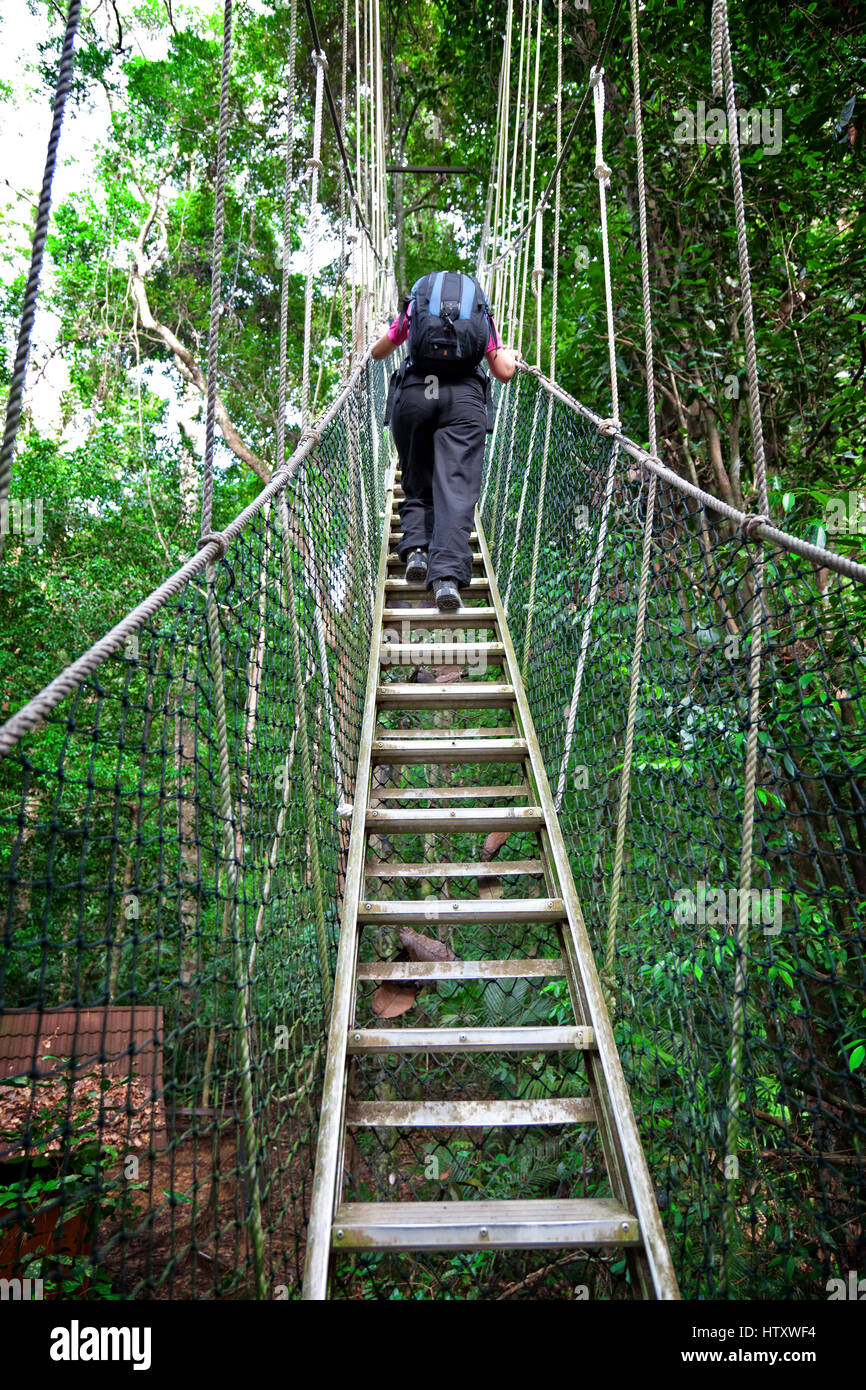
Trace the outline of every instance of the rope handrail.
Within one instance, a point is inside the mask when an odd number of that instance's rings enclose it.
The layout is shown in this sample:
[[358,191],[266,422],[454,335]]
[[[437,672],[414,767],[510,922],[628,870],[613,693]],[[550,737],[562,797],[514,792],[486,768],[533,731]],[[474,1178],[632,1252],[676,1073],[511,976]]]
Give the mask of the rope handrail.
[[333,421],[355,389],[370,360],[369,348],[348,379],[344,388],[316,423],[315,431],[308,430],[284,467],[276,471],[257,497],[223,530],[204,538],[195,554],[154,590],[102,637],[0,726],[0,757],[11,752],[25,734],[38,724],[101,665],[124,645],[127,639],[212,561],[223,555],[228,547],[270,500],[283,492],[302,463],[317,446],[319,437]]
[[608,420],[596,414],[534,366],[518,357],[517,368],[538,379],[543,389],[589,421],[600,431],[610,435],[628,455],[668,484],[734,523],[747,539],[759,539],[862,583],[866,583],[866,566],[838,553],[791,535],[770,524],[765,516],[741,511],[680,476],[660,459],[638,445]]

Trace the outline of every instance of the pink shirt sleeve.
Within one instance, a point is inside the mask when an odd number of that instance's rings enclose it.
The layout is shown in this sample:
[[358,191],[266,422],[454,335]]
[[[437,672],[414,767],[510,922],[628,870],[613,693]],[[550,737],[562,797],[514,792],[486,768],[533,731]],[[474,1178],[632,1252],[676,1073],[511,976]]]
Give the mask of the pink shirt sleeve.
[[396,346],[398,346],[405,342],[408,336],[409,326],[409,313],[407,310],[406,314],[401,313],[389,327],[387,335],[390,341]]
[[491,331],[488,342],[487,351],[488,352],[504,347],[503,341],[495,324],[491,317]]
[[[411,311],[411,305],[405,315],[401,312],[388,329],[387,336],[394,345],[398,346],[405,342],[408,336],[409,328],[409,318]],[[491,318],[491,330],[488,341],[486,352],[505,347],[497,328]]]

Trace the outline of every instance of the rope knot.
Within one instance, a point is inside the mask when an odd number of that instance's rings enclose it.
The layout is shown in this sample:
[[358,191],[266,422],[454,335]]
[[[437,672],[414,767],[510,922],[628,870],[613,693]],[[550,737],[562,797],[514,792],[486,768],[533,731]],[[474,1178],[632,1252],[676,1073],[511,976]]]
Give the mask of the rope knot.
[[595,87],[603,80],[604,72],[604,68],[598,68],[592,67],[590,75],[590,86]]
[[751,541],[757,539],[755,533],[757,528],[762,525],[770,525],[770,519],[768,515],[760,513],[753,514],[745,514],[740,525],[741,533],[746,541]]
[[619,422],[615,419],[611,417],[598,421],[596,427],[599,432],[608,436],[613,436],[619,431],[620,427]]
[[303,430],[300,443],[309,439],[317,444],[321,441],[322,431],[312,427],[308,427]]
[[223,558],[227,552],[229,541],[223,532],[210,532],[200,537],[197,543],[196,550],[198,551],[206,547],[212,543],[216,543],[219,548],[219,558]]
[[323,164],[322,160],[311,156],[307,161],[307,171],[310,175],[315,170],[320,170],[323,168]]
[[605,185],[609,185],[612,169],[602,161],[596,164],[594,172],[596,178],[604,181]]
[[328,71],[329,65],[325,52],[319,51],[314,54],[315,61],[324,71]]
[[536,268],[531,273],[531,289],[533,294],[538,297],[540,290],[540,283],[543,278],[544,272],[542,268]]

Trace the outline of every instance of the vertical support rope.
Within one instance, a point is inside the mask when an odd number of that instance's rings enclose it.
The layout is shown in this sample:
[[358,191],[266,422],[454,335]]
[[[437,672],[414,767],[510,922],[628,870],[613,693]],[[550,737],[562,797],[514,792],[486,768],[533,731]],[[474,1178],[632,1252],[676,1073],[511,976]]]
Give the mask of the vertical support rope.
[[[315,52],[316,82],[312,155],[308,163],[310,174],[309,241],[305,298],[305,314],[302,380],[301,419],[302,432],[308,427],[313,294],[314,284],[314,255],[317,244],[317,219],[318,175],[321,168],[321,147],[324,76],[328,63],[324,52]],[[338,804],[343,800],[342,773],[337,755],[337,745],[327,648],[321,609],[318,571],[312,534],[306,464],[301,471],[300,485],[303,529],[308,541],[306,559],[310,569],[309,585],[314,599],[314,618],[336,784]],[[317,830],[312,820],[308,828],[312,847],[315,841],[315,854],[318,859]],[[302,758],[305,780],[307,776],[307,762]]]
[[758,380],[756,336],[754,321],[742,175],[739,150],[739,136],[730,40],[727,15],[727,0],[713,0],[713,64],[715,70],[718,45],[721,44],[722,67],[726,97],[726,119],[730,154],[737,234],[738,256],[747,368],[750,422],[759,513],[769,518],[765,449]]
[[[568,713],[564,748],[555,800],[555,809],[560,812],[564,792],[591,629],[600,581],[601,566],[620,444],[615,441],[610,450],[604,500],[595,555],[573,691]],[[620,428],[612,294],[606,208],[606,189],[609,185],[611,171],[603,159],[603,120],[605,103],[603,77],[604,69],[593,67],[590,73],[590,82],[593,92],[596,139],[594,172],[599,188],[610,380],[613,426]]]
[[610,184],[611,171],[604,161],[603,152],[603,123],[605,106],[604,69],[593,67],[590,77],[593,93],[596,139],[596,147],[594,173],[598,183],[600,203],[600,225],[602,242],[610,382],[612,409],[612,418],[618,429],[620,425],[612,293],[606,202],[606,191]]
[[[7,401],[3,440],[0,449],[0,503],[8,497],[11,483],[11,468],[22,410],[23,394],[32,333],[38,297],[42,263],[51,210],[53,180],[66,100],[71,84],[74,67],[74,44],[80,16],[81,0],[70,0],[53,104],[53,116],[31,249],[31,258],[25,290],[15,358]],[[0,533],[0,557],[3,549],[4,536]]]
[[615,444],[610,449],[604,499],[587,602],[587,610],[581,635],[581,641],[572,694],[567,717],[566,734],[554,804],[558,815],[561,809],[576,720],[576,714],[581,692],[595,605],[600,585],[601,564],[606,541],[608,520],[612,496],[618,450]]
[[[555,182],[555,201],[551,312],[550,377],[555,380],[556,362],[559,255],[561,211],[561,173],[559,169],[562,137],[563,51],[563,7],[559,5],[557,29],[557,67],[556,140],[557,172]],[[549,397],[537,510],[522,660],[523,681],[528,682],[528,666],[533,625],[542,521],[545,503],[548,460],[553,413],[553,397]]]
[[[521,187],[521,216],[526,206],[532,207],[534,199],[537,132],[538,93],[540,72],[542,6],[539,0],[537,16],[532,106],[532,121],[530,141],[530,166],[527,195],[524,202],[522,181]],[[518,265],[522,265],[519,326],[517,344],[518,352],[522,353],[522,348],[527,288],[531,277],[532,287],[537,303],[538,336],[540,340],[541,305],[539,284],[541,276],[540,259],[535,262],[539,267],[538,273],[534,268],[531,276],[529,270],[531,249],[531,239],[526,237],[523,256],[518,256]],[[536,248],[540,252],[541,215],[537,225]],[[529,129],[527,116],[524,121],[524,162],[525,166],[526,135]],[[540,342],[537,346],[537,364],[540,369]],[[529,60],[527,66],[527,94],[529,90]],[[531,28],[531,4],[529,22]]]
[[522,529],[525,506],[531,470],[531,461],[533,457],[542,397],[541,391],[537,388],[533,412],[532,424],[523,483],[515,529],[511,539],[510,549],[511,553],[509,572],[503,600],[503,606],[507,616],[509,608],[510,596]]
[[[506,233],[510,241],[513,226],[517,160],[517,148],[521,105],[523,89],[524,58],[526,46],[526,32],[527,8],[524,4],[521,25],[521,34],[518,73],[518,86],[514,118],[513,156],[511,163],[511,171],[508,209],[504,222]],[[506,330],[504,336],[506,342],[513,340],[516,323],[514,312],[514,255],[504,269],[505,293],[504,303]]]
[[[339,171],[339,198],[341,245],[340,273],[341,277],[340,291],[341,299],[341,387],[345,385],[349,373],[350,351],[348,336],[347,296],[348,290],[346,220],[347,215],[346,192],[346,173],[341,159]],[[345,148],[346,126],[348,21],[348,0],[343,1],[341,59],[341,84],[340,133]]]
[[217,388],[217,374],[219,327],[222,314],[222,263],[224,236],[226,156],[229,119],[229,90],[231,63],[231,42],[232,0],[224,0],[224,30],[221,65],[221,77],[213,236],[210,309],[207,364],[206,420],[203,474],[201,534],[206,536],[212,529],[213,465]]
[[331,984],[325,920],[323,887],[316,822],[317,813],[307,721],[304,672],[301,659],[299,626],[292,556],[291,527],[285,487],[278,494],[278,512],[282,535],[283,568],[286,586],[286,600],[290,623],[293,671],[298,713],[298,724],[307,825],[310,848],[310,866],[324,1015],[329,1017],[331,1004]]
[[[601,975],[609,1009],[614,1009],[616,932],[618,922],[626,829],[630,799],[635,722],[646,621],[649,572],[658,477],[652,473],[649,483],[643,538],[641,569],[634,647],[631,670],[628,708],[619,799],[612,884],[609,902],[604,966]],[[657,443],[652,319],[649,277],[649,266],[638,32],[637,0],[630,0],[632,53],[633,95],[637,165],[637,178],[646,372],[648,432],[650,454],[656,455]]]
[[306,283],[301,406],[301,427],[303,432],[308,423],[314,268],[314,257],[317,244],[317,215],[318,177],[321,166],[321,145],[324,74],[328,64],[324,52],[315,52],[314,57],[316,64],[316,82],[314,111],[313,152],[308,164],[310,175],[310,189],[308,231],[309,240]]
[[730,1297],[731,1261],[737,1226],[736,1219],[735,1191],[738,1180],[738,1150],[741,1070],[745,1023],[744,1003],[747,987],[747,961],[751,888],[751,868],[753,844],[762,647],[764,548],[759,542],[755,559],[755,574],[751,613],[751,646],[749,670],[749,721],[745,767],[743,824],[740,863],[735,977],[731,1019],[731,1042],[727,1106],[728,1112],[725,1167],[726,1193],[723,1223],[725,1279]]
[[291,188],[293,177],[293,135],[297,10],[297,0],[291,0],[288,76],[287,131],[283,209],[283,233],[280,320],[279,375],[279,394],[277,431],[276,469],[282,469],[285,461],[285,438],[287,387],[287,350],[288,316],[289,265],[291,254]]
[[[738,1179],[738,1148],[741,1069],[745,1021],[744,1001],[747,985],[747,961],[759,713],[762,645],[764,551],[759,544],[754,567],[754,581],[751,611],[751,631],[749,720],[744,781],[744,802],[738,904],[737,949],[731,1023],[731,1040],[725,1170],[726,1200],[723,1224],[725,1277],[730,1295],[732,1249],[736,1233],[735,1189]],[[719,95],[724,87],[737,232],[738,256],[747,365],[750,424],[760,514],[769,516],[765,452],[758,382],[756,337],[754,323],[734,81],[726,0],[713,0],[711,42],[711,55],[714,90]]]
[[[255,1120],[247,995],[249,980],[241,946],[238,916],[239,846],[240,827],[234,823],[223,669],[216,592],[216,565],[210,560],[206,568],[206,619],[213,676],[214,705],[217,733],[220,798],[231,934],[235,998],[235,1023],[239,1058],[241,1107],[249,1197],[247,1223],[251,1242],[257,1297],[267,1299],[264,1263],[264,1240],[257,1164],[258,1147]],[[232,35],[232,0],[225,0],[221,68],[220,109],[215,194],[208,356],[207,397],[201,532],[204,541],[212,527],[213,472],[219,327],[222,309],[222,258],[224,234],[226,157],[228,131]]]
[[497,119],[497,159],[496,188],[491,240],[490,260],[494,263],[488,289],[488,296],[498,315],[499,307],[497,295],[501,276],[496,264],[497,258],[496,252],[498,241],[502,236],[501,225],[504,214],[504,193],[506,173],[507,143],[507,134],[510,117],[510,93],[511,51],[513,24],[513,0],[508,0],[508,7],[503,45],[501,89],[501,102]]

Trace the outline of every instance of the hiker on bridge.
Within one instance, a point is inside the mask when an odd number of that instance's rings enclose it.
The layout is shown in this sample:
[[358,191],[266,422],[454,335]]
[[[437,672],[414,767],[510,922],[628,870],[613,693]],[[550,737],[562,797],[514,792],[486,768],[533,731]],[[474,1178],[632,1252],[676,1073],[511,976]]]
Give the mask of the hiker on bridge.
[[408,339],[409,356],[391,377],[385,424],[390,419],[401,466],[404,497],[399,507],[402,534],[397,553],[406,563],[405,580],[431,588],[440,611],[454,611],[461,607],[459,590],[470,582],[472,562],[469,540],[481,485],[486,433],[492,426],[492,395],[490,379],[481,364],[485,356],[491,372],[500,382],[509,382],[516,368],[516,354],[505,347],[494,322],[486,296],[472,275],[438,270],[416,281],[398,317],[381,335],[372,348],[372,357],[381,361]]

